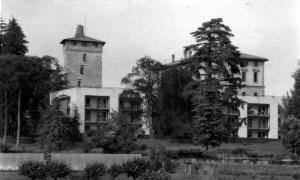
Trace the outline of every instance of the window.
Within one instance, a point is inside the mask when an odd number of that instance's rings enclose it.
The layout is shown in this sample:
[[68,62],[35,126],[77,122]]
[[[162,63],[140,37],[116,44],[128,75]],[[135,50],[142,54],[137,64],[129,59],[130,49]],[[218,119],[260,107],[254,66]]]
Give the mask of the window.
[[90,121],[91,119],[91,115],[90,111],[86,111],[85,114],[85,121]]
[[248,128],[251,128],[252,126],[252,119],[250,118],[248,118]]
[[85,46],[83,47],[87,46],[87,42],[82,42],[82,46]]
[[242,81],[244,81],[245,83],[246,79],[246,72],[242,72]]
[[253,137],[252,136],[252,132],[250,131],[248,131],[247,136],[249,138]]
[[83,54],[83,59],[82,59],[85,63],[86,61],[87,55],[85,54]]
[[258,73],[256,72],[254,72],[254,82],[257,83]]
[[77,42],[76,41],[72,41],[72,45],[75,46],[77,45]]
[[96,47],[98,47],[98,43],[97,44],[96,42],[92,44]]
[[281,118],[278,118],[278,124],[281,124]]
[[84,67],[82,65],[80,68],[80,74],[84,74]]
[[254,92],[254,96],[258,96],[258,93],[256,92]]
[[243,67],[247,67],[248,66],[248,62],[246,61],[242,63],[242,65]]
[[254,66],[257,67],[258,66],[258,62],[254,62]]
[[97,122],[106,122],[107,118],[106,120],[106,113],[102,112],[103,113],[98,112],[97,115]]
[[107,100],[102,98],[98,98],[97,101],[97,108],[106,109],[107,107]]
[[88,97],[86,97],[86,102],[85,100],[86,107],[90,107],[90,105],[91,99]]
[[242,96],[246,96],[246,92],[242,92]]
[[77,80],[77,86],[80,87],[81,85],[81,80]]

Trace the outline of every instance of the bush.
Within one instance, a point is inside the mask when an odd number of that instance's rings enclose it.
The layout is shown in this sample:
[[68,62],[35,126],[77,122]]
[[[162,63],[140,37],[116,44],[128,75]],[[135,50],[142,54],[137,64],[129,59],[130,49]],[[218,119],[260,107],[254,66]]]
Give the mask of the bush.
[[109,173],[111,177],[115,180],[115,178],[119,175],[123,173],[123,167],[121,165],[115,164],[111,166],[109,170]]
[[130,160],[124,163],[123,166],[124,173],[128,174],[127,175],[127,177],[132,177],[134,180],[138,177],[145,173],[146,169],[150,168],[149,167],[149,163],[143,159],[133,159],[135,160]]
[[12,146],[12,145],[5,143],[7,144],[0,143],[0,152],[5,153],[9,152],[9,150]]
[[96,147],[95,143],[89,141],[85,141],[84,143],[83,141],[82,148],[82,149],[84,153],[88,153],[92,150],[90,149],[94,149]]
[[47,172],[48,176],[54,178],[52,179],[57,180],[59,178],[64,178],[69,175],[70,175],[72,171],[70,167],[66,164],[62,162],[56,161],[52,161],[46,165]]
[[245,148],[235,148],[237,149],[233,149],[231,152],[231,154],[238,155],[242,156],[247,154],[248,152],[249,151]]
[[146,171],[142,177],[145,180],[171,180],[171,178],[169,174],[162,170],[154,171],[148,171],[150,170]]
[[19,171],[18,169],[19,174],[28,177],[32,179],[30,180],[42,179],[46,178],[47,174],[47,172],[45,164],[41,162],[28,161],[24,161],[19,167]]
[[92,164],[87,164],[87,165],[84,170],[85,172],[85,177],[89,180],[97,180],[99,176],[100,177],[104,175],[106,171],[106,166],[104,164],[100,163],[96,163]]
[[197,149],[180,149],[178,150],[170,150],[166,152],[168,157],[172,159],[183,159],[187,158],[204,159],[217,159],[217,158],[216,154],[214,154],[201,151],[203,150]]

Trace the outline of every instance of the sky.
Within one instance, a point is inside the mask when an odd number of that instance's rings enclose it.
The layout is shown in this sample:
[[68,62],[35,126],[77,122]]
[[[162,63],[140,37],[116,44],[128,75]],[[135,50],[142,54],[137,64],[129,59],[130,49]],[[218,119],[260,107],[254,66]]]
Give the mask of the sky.
[[103,87],[121,87],[120,79],[131,71],[132,67],[138,59],[146,55],[163,63],[171,62],[171,55],[175,54],[176,59],[183,58],[183,46],[194,44],[194,38],[189,34],[206,22],[213,18],[223,18],[224,23],[230,27],[234,36],[232,42],[241,52],[263,57],[270,59],[265,64],[265,77],[266,95],[282,96],[293,87],[294,82],[291,76],[298,67],[298,63],[300,59],[300,20],[300,0],[294,0],[165,0],[34,0],[1,0],[1,15],[7,20],[14,17],[21,26],[29,42],[28,46],[29,50],[28,55],[35,55],[40,56],[49,55],[57,58],[62,64],[63,58],[61,40],[65,38],[73,37],[78,24],[84,25],[86,35],[106,42],[103,52]]

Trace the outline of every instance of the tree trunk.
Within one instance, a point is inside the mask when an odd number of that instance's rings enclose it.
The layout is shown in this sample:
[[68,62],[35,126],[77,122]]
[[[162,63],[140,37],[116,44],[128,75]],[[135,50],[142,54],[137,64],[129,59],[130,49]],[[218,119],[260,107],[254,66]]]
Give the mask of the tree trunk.
[[4,146],[6,142],[7,128],[8,115],[8,111],[7,96],[7,91],[5,91],[4,96],[4,127],[3,142]]
[[17,125],[17,134],[16,147],[19,147],[20,131],[21,127],[20,129],[21,125],[21,90],[19,90],[18,93],[18,110]]
[[6,143],[7,131],[8,117],[8,110],[7,95],[7,91],[5,91],[5,98],[4,102],[5,110],[4,108],[5,113],[4,122],[4,129],[3,142],[4,146]]

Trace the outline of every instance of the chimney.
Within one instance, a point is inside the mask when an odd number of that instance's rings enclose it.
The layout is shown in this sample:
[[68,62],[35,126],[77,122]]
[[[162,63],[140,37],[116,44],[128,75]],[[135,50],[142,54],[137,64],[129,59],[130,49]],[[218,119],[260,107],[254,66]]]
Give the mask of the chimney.
[[176,62],[175,61],[175,54],[172,54],[172,63]]
[[76,30],[75,37],[83,37],[84,35],[84,29],[83,25],[78,25]]

